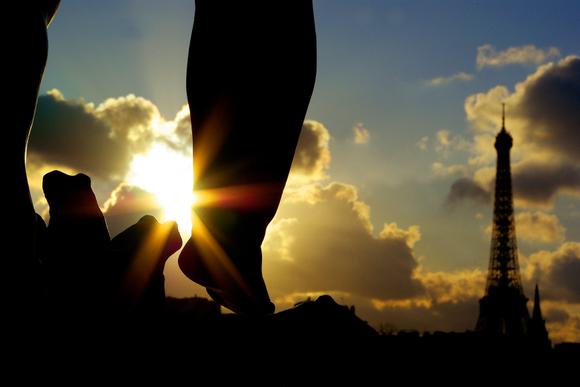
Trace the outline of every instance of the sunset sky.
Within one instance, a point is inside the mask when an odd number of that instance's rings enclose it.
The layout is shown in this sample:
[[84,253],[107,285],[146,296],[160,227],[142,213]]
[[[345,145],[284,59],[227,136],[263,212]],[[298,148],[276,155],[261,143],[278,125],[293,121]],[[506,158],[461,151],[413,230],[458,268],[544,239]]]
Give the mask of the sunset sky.
[[[527,296],[532,297],[534,283],[539,282],[545,314],[553,341],[580,340],[580,38],[580,3],[569,1],[421,1],[315,0],[318,46],[318,78],[284,199],[263,243],[265,280],[279,311],[307,297],[329,292],[340,303],[355,304],[359,315],[377,328],[382,322],[403,329],[460,331],[474,328],[488,264],[495,154],[493,140],[501,125],[501,101],[506,103],[508,131],[513,135],[512,163],[521,274]],[[50,50],[29,149],[28,168],[37,212],[47,214],[40,187],[43,174],[57,168],[69,173],[84,172],[93,178],[93,188],[106,214],[112,236],[148,213],[178,221],[181,231],[188,233],[191,175],[191,137],[185,93],[185,69],[194,8],[193,0],[74,0],[64,0],[49,30]],[[204,290],[183,277],[173,257],[166,267],[166,291],[171,296],[205,296]],[[276,127],[276,122],[264,122],[256,115],[256,124]]]

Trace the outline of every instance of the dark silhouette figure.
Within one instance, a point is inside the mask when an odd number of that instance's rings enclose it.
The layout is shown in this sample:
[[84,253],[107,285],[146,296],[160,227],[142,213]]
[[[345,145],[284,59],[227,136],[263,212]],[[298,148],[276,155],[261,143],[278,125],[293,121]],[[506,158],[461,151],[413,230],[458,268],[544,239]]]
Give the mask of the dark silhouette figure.
[[208,202],[195,209],[193,233],[179,257],[180,268],[192,280],[206,287],[210,295],[218,302],[237,312],[252,314],[272,313],[275,306],[271,303],[261,272],[261,246],[267,226],[275,214],[286,182],[314,85],[316,72],[316,42],[312,0],[270,1],[197,0],[189,53],[187,75],[187,91],[192,123],[194,159],[195,190],[208,197]]
[[44,226],[37,223],[37,219],[31,199],[25,168],[27,142],[35,111],[37,96],[47,57],[48,44],[46,30],[54,15],[59,4],[58,0],[40,0],[30,2],[16,1],[10,2],[5,10],[10,20],[3,24],[11,30],[3,34],[3,75],[4,83],[17,84],[11,88],[11,95],[3,104],[5,150],[8,175],[3,184],[4,199],[6,215],[9,225],[3,232],[3,246],[12,246],[16,254],[5,252],[2,258],[2,281],[4,291],[0,293],[9,297],[4,304],[14,311],[9,318],[26,319],[38,298],[38,278],[39,266],[36,253],[36,231]]

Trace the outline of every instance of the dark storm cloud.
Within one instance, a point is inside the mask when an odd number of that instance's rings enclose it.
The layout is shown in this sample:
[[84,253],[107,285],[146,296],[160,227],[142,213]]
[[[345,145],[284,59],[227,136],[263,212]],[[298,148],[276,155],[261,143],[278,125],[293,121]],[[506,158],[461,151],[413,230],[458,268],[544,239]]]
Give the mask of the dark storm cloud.
[[580,192],[580,165],[575,165],[566,163],[560,164],[549,164],[537,162],[531,162],[529,163],[521,163],[514,168],[513,177],[513,186],[516,198],[541,205],[546,205],[553,202],[558,192]]
[[528,120],[529,134],[534,142],[551,147],[556,153],[564,155],[574,161],[580,162],[580,57],[568,57],[559,63],[545,66],[526,81],[520,103],[520,108]]

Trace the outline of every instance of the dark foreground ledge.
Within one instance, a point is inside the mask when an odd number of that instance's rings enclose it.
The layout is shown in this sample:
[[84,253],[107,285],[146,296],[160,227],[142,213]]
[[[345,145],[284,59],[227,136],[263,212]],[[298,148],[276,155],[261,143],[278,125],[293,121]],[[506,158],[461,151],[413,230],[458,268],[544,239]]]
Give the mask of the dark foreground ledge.
[[380,335],[365,322],[356,316],[353,308],[339,305],[329,296],[323,296],[314,301],[306,301],[289,310],[265,317],[254,317],[220,313],[213,303],[204,299],[185,300],[169,299],[166,314],[163,319],[141,316],[114,324],[114,330],[95,325],[62,327],[39,322],[34,329],[15,329],[6,333],[2,348],[9,361],[3,364],[4,368],[42,370],[61,376],[72,369],[89,375],[107,375],[111,372],[141,377],[158,373],[188,381],[210,378],[214,383],[191,383],[195,385],[387,385],[400,383],[385,383],[385,377],[404,376],[408,382],[430,378],[445,380],[466,372],[481,378],[489,378],[506,373],[519,380],[531,377],[531,372],[558,375],[577,368],[580,363],[580,345],[571,344],[559,345],[552,349],[539,349],[517,340],[509,340],[499,337],[485,337],[472,332],[420,334],[411,332],[394,335]]

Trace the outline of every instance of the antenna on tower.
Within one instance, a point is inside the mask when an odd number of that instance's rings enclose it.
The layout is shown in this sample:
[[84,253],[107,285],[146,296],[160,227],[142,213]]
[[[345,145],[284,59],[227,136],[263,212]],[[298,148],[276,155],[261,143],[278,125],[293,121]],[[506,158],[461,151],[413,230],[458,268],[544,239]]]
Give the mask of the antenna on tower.
[[505,103],[502,103],[502,129],[505,129]]

